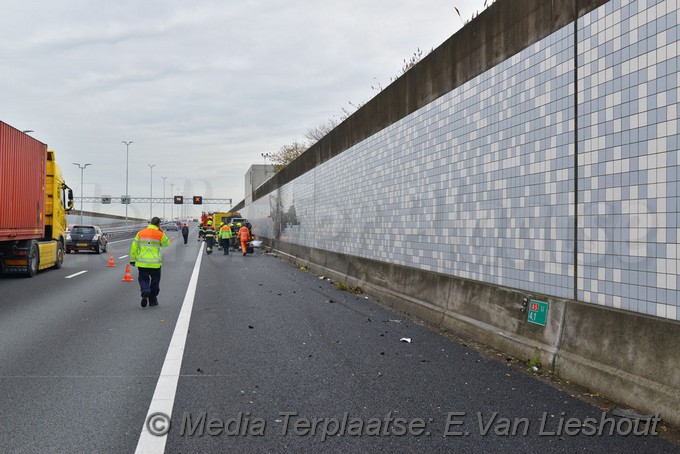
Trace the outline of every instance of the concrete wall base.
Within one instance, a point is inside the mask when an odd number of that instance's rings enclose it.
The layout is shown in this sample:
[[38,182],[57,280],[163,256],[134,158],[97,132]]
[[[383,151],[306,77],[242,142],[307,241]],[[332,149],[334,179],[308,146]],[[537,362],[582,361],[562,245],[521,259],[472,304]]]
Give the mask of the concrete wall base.
[[[676,354],[680,340],[680,323],[673,321],[605,307],[539,295],[531,295],[521,291],[361,258],[332,253],[274,240],[268,244],[280,255],[313,272],[358,287],[394,309],[470,338],[522,359],[539,358],[545,370],[598,393],[614,401],[649,414],[658,413],[665,422],[680,428],[680,355]],[[546,327],[527,322],[527,312],[522,302],[526,296],[550,303]]]

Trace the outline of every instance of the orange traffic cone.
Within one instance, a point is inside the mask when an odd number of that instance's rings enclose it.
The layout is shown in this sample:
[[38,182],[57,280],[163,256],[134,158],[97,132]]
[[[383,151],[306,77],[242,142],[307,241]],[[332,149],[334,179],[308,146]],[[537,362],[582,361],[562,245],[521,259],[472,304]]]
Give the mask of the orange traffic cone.
[[110,267],[114,267],[116,266],[114,262],[113,255],[114,254],[110,253],[109,262],[107,266]]
[[132,282],[133,280],[130,273],[130,264],[127,264],[124,278],[121,280],[124,282]]

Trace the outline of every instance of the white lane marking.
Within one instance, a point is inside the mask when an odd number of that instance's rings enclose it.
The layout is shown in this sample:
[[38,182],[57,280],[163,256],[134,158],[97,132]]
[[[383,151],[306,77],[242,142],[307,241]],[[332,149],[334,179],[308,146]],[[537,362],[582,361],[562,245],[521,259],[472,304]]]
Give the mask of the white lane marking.
[[118,257],[118,259],[123,259],[128,257],[128,255],[125,255]]
[[88,272],[85,270],[65,277],[67,279],[69,279]]
[[[137,454],[164,453],[167,438],[167,434],[160,436],[155,436],[148,432],[147,421],[151,415],[158,412],[162,412],[171,418],[186,340],[197,287],[198,278],[203,252],[203,245],[201,245],[185,296],[170,343],[150,406],[145,419],[135,453]],[[179,429],[179,422],[175,428]]]

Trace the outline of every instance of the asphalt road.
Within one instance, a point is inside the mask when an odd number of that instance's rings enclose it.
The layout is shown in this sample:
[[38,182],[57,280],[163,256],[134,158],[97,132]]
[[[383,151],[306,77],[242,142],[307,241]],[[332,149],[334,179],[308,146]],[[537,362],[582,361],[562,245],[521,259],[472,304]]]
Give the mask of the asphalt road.
[[[272,255],[259,252],[243,257],[239,253],[203,255],[195,268],[201,247],[193,230],[187,247],[178,235],[165,253],[159,307],[141,309],[136,270],[131,270],[135,282],[122,282],[130,241],[109,244],[117,266],[107,268],[108,254],[69,255],[62,269],[39,273],[34,279],[0,278],[0,451],[5,452],[81,452],[254,453],[282,452],[395,453],[431,452],[480,453],[566,452],[677,453],[680,448],[652,435],[608,435],[613,425],[626,432],[626,424],[567,394],[374,303],[371,299],[336,289],[335,285]],[[147,415],[161,410],[170,416],[171,426],[156,418],[150,427],[170,431],[163,437],[148,435]],[[569,434],[599,429],[604,417],[604,435]],[[172,362],[169,346],[182,360]],[[169,375],[174,363],[179,373]]]

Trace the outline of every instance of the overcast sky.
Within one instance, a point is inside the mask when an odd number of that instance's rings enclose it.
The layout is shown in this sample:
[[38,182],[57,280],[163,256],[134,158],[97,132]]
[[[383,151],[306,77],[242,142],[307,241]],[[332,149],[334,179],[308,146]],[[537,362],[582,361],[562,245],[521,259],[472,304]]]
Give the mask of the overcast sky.
[[[464,21],[483,9],[484,0],[443,0],[411,1],[389,0],[207,0],[189,1],[167,0],[3,0],[0,10],[0,120],[20,130],[33,130],[32,136],[54,149],[68,184],[80,195],[80,171],[72,162],[93,164],[84,171],[84,196],[107,194],[116,198],[125,193],[126,147],[121,141],[135,141],[129,148],[129,193],[134,197],[149,197],[151,172],[147,164],[153,164],[153,196],[163,197],[163,176],[167,177],[164,194],[170,198],[172,182],[175,193],[233,199],[235,203],[244,198],[244,176],[251,164],[265,164],[262,153],[277,151],[281,146],[303,140],[304,132],[342,114],[342,109],[368,100],[377,93],[370,87],[380,83],[384,88],[419,47],[425,52],[437,47],[464,25],[453,7],[457,7]],[[85,205],[85,210],[125,213],[122,205]],[[144,218],[150,213],[147,207],[134,207],[134,212]]]

